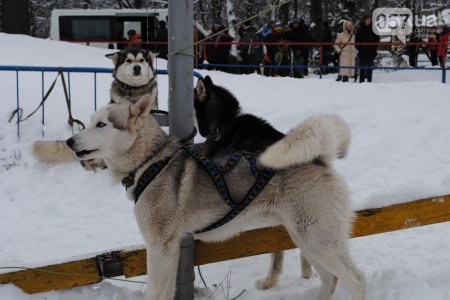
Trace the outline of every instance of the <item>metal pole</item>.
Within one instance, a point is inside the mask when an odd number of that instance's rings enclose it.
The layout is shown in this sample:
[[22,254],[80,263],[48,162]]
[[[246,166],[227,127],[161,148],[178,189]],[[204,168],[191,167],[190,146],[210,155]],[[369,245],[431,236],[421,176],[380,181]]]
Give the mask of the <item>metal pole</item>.
[[[194,42],[192,21],[193,23],[193,0],[181,0],[177,1],[169,1],[168,11],[169,19],[168,33],[169,33],[168,45],[169,57],[168,67],[169,77],[169,133],[183,139],[193,131],[193,69],[194,59],[192,47],[182,53],[175,52],[186,47]],[[192,236],[188,234],[181,243],[180,255],[177,276],[177,282],[175,300],[192,300],[194,297],[194,242]]]
[[446,68],[444,64],[444,67],[442,69],[442,83],[444,83],[445,85],[446,81]]

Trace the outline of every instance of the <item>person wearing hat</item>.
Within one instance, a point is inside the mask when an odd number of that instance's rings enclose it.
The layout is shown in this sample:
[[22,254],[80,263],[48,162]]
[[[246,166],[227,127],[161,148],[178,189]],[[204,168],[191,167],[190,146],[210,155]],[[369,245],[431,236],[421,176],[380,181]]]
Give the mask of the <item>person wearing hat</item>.
[[348,82],[349,78],[354,76],[355,72],[354,67],[355,67],[356,49],[354,44],[355,42],[354,27],[352,21],[343,21],[343,31],[337,35],[335,42],[334,49],[338,53],[339,57],[339,66],[345,68],[340,68],[338,77],[336,81]]

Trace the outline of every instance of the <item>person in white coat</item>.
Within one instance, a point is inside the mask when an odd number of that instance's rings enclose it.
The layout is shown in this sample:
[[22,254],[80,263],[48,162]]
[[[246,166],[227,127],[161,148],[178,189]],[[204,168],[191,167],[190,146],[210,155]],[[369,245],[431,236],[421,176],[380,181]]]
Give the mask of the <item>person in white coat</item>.
[[340,81],[347,82],[349,78],[354,76],[355,72],[355,68],[347,68],[350,67],[355,67],[356,49],[354,44],[355,40],[354,27],[352,21],[343,21],[343,31],[337,35],[335,43],[334,48],[339,55],[339,66],[344,68],[340,68],[338,77],[336,81]]

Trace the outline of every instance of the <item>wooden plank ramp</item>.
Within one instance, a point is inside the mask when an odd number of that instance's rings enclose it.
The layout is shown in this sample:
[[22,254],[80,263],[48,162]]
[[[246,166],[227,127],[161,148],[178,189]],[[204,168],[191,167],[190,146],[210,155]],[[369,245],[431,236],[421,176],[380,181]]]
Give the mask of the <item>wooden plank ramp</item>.
[[[146,249],[139,249],[131,251],[121,250],[98,255],[94,257],[53,265],[40,267],[35,270],[23,270],[10,273],[0,274],[0,284],[12,283],[28,293],[36,293],[97,283],[103,280],[102,277],[114,277],[118,276],[133,277],[146,274]],[[357,212],[353,228],[353,237],[359,237],[450,221],[450,195],[425,199],[379,208],[366,209]],[[288,234],[282,226],[268,228],[256,229],[245,232],[238,236],[220,243],[206,243],[196,240],[195,251],[195,265],[200,265],[296,248]]]

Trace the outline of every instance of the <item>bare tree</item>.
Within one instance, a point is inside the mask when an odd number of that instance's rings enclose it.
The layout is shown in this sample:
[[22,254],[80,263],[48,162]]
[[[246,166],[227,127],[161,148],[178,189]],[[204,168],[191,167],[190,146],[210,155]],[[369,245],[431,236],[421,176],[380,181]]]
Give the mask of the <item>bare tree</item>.
[[313,37],[317,40],[321,40],[322,34],[322,0],[313,0],[312,2],[311,0],[310,12],[311,20],[311,24],[313,23],[316,25],[312,28],[312,32]]

